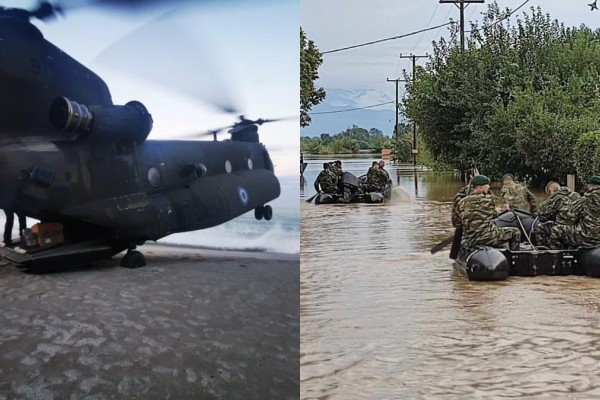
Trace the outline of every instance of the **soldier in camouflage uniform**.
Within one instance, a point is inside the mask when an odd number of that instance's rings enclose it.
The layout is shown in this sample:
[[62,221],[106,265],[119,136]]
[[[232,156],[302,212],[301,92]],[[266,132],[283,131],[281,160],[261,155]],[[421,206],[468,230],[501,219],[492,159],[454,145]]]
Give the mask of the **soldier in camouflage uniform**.
[[503,186],[500,192],[500,195],[505,202],[512,208],[527,211],[533,214],[537,214],[537,202],[535,197],[531,191],[525,186],[514,181],[514,176],[511,174],[507,174],[502,177],[503,182]]
[[386,173],[382,172],[379,166],[378,162],[374,161],[369,169],[367,173],[366,185],[365,189],[368,193],[368,191],[381,191],[383,187],[387,184],[388,179]]
[[563,217],[563,223],[558,223],[553,226],[551,232],[551,243],[557,245],[556,248],[587,246],[594,246],[600,244],[600,176],[594,175],[588,181],[588,191],[581,197],[572,204],[568,212]]
[[389,173],[384,169],[385,163],[385,162],[386,161],[382,160],[378,162],[379,168],[379,169],[384,175],[385,173],[386,179],[386,183],[390,182],[390,178]]
[[451,213],[451,218],[453,227],[457,228],[461,226],[460,217],[458,211],[458,204],[462,199],[471,194],[472,188],[471,181],[469,184],[459,189],[459,190],[456,194],[453,199],[453,205]]
[[472,190],[472,194],[468,195],[458,202],[457,211],[459,217],[458,224],[458,228],[463,228],[463,234],[461,244],[468,248],[483,246],[499,247],[506,242],[509,242],[511,249],[516,249],[520,241],[520,232],[518,228],[510,227],[499,227],[494,224],[493,220],[497,215],[496,207],[494,197],[489,194],[489,187],[490,179],[482,175],[477,175],[471,180]]
[[554,248],[560,246],[560,243],[553,243],[550,241],[551,235],[551,229],[554,224],[569,224],[568,217],[568,212],[571,206],[581,196],[577,193],[572,191],[567,187],[561,187],[560,184],[554,181],[551,181],[546,185],[545,192],[550,196],[540,205],[538,214],[539,222],[534,229],[536,241],[538,245],[550,246]]
[[[458,203],[465,197],[472,193],[472,184],[470,180],[468,185],[460,188],[456,194],[453,199],[453,206],[451,212],[451,218],[453,227],[457,228],[462,225],[460,223],[460,218],[458,212]],[[495,203],[497,202],[496,197],[490,188],[487,194],[492,197]],[[499,212],[504,210],[496,206],[496,211]]]
[[336,193],[337,189],[337,177],[335,173],[331,169],[329,163],[323,163],[323,169],[315,180],[314,185],[315,190],[318,192],[323,191],[321,192],[332,194]]
[[343,172],[342,167],[342,163],[340,160],[336,160],[330,164],[331,171],[335,174],[338,180],[341,176]]

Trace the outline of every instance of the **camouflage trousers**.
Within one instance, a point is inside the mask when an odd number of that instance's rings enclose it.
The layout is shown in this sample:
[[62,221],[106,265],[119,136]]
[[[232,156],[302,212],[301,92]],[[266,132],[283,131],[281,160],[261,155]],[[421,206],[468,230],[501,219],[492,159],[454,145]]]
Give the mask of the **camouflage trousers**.
[[544,223],[537,223],[533,230],[533,235],[535,239],[535,244],[538,246],[545,246],[551,248],[555,248],[556,244],[556,239],[551,235],[553,224],[555,224],[551,221]]
[[587,234],[586,236],[580,226],[574,225],[554,225],[551,230],[550,237],[550,247],[553,249],[575,248],[581,246],[587,247],[600,244],[600,236],[591,239]]
[[520,242],[521,234],[519,228],[513,227],[497,227],[488,233],[472,237],[471,240],[467,239],[464,244],[468,247],[482,246],[499,247],[507,242],[516,243]]

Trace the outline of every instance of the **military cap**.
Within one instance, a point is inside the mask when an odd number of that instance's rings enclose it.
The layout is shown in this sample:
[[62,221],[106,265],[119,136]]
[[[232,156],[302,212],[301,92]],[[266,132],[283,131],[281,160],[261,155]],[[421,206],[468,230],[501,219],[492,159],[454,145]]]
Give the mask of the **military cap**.
[[471,181],[472,185],[483,185],[488,184],[490,183],[490,179],[486,176],[482,175],[477,175],[471,179],[473,180]]
[[588,184],[591,184],[600,185],[600,176],[598,175],[594,175],[588,179]]
[[507,178],[511,178],[513,180],[515,179],[513,174],[508,173],[506,174],[502,177],[502,181],[503,181]]
[[338,165],[341,165],[343,163],[339,160],[336,160],[334,163]]
[[329,168],[330,164],[326,162],[327,163],[323,163],[323,167],[326,169]]

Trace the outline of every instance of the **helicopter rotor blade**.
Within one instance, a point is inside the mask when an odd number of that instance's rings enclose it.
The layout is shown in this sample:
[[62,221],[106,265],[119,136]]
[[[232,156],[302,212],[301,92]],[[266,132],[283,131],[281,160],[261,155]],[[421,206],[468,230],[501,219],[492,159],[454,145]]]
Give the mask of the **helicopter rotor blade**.
[[[160,8],[191,4],[202,7],[216,5],[234,5],[237,3],[242,3],[248,0],[57,0],[52,2],[55,6],[67,11],[93,7],[113,10],[117,12],[134,15]],[[271,2],[293,1],[295,0],[259,0],[264,3]]]
[[158,84],[190,98],[213,106],[225,113],[235,113],[238,107],[224,76],[225,66],[216,62],[222,59],[218,52],[207,43],[201,43],[198,35],[189,31],[177,17],[182,11],[175,9],[165,13],[136,29],[102,51],[93,61],[111,68]]
[[297,119],[299,116],[291,116],[272,119],[267,119],[249,120],[243,119],[243,116],[240,116],[242,120],[241,121],[228,126],[203,132],[185,135],[182,137],[191,138],[199,138],[209,136],[213,136],[223,131],[228,130],[227,133],[236,133],[253,125],[261,125],[265,123],[276,122],[293,119]]

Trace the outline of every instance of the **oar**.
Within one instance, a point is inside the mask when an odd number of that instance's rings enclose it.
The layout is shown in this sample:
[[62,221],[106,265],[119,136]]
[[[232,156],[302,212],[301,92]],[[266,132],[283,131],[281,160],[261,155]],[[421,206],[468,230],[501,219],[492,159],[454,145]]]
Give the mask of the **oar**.
[[317,192],[317,193],[305,201],[308,203],[311,203],[314,198],[322,192]]
[[458,254],[460,250],[462,237],[463,233],[463,229],[464,228],[460,227],[455,229],[455,232],[453,238],[451,249],[450,248],[449,258],[454,260],[457,259]]
[[454,234],[445,239],[443,241],[436,245],[431,248],[431,254],[434,254],[440,251],[451,243],[453,243],[452,242],[454,238]]

